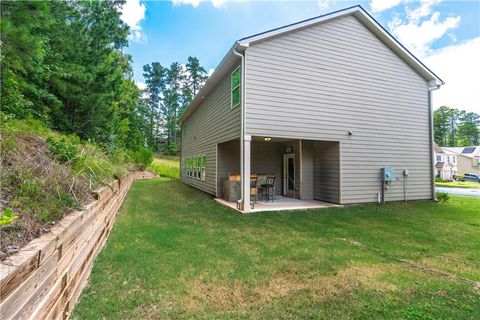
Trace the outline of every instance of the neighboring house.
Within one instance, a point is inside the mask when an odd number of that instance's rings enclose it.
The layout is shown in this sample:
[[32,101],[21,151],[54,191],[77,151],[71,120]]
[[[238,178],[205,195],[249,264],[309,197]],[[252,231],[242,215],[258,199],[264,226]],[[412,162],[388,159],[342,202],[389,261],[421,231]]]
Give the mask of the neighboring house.
[[444,148],[440,147],[435,143],[434,144],[435,168],[437,177],[444,181],[453,181],[458,171],[457,165],[458,161],[458,158],[456,153],[449,151]]
[[467,147],[444,147],[443,150],[450,152],[456,155],[458,160],[457,166],[458,168],[458,175],[464,175],[465,173],[469,173],[480,174],[480,146],[471,146]]
[[218,197],[223,197],[223,184],[229,173],[239,173],[241,182],[240,208],[245,212],[250,211],[250,174],[270,173],[277,177],[276,194],[307,201],[318,200],[341,204],[376,202],[382,190],[381,168],[392,166],[397,176],[384,195],[387,201],[404,200],[404,193],[410,199],[434,199],[431,91],[440,87],[444,82],[409,52],[359,5],[238,40],[191,103],[180,120],[182,127],[181,152],[181,181]]

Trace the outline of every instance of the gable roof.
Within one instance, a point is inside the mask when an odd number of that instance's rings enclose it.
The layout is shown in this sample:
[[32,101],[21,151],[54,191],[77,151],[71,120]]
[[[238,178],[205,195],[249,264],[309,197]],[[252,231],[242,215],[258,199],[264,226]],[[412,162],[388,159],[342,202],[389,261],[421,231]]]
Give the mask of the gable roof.
[[184,122],[202,102],[206,96],[237,62],[239,58],[232,52],[235,50],[242,53],[250,46],[263,41],[294,31],[300,30],[306,28],[344,16],[353,15],[374,34],[387,46],[427,81],[431,87],[439,87],[445,82],[441,79],[427,67],[397,40],[366,11],[359,5],[344,9],[291,24],[270,30],[237,40],[205,84],[192,101],[179,120],[180,124]]
[[445,153],[443,149],[434,142],[433,141],[433,146],[434,150],[437,154],[441,154]]

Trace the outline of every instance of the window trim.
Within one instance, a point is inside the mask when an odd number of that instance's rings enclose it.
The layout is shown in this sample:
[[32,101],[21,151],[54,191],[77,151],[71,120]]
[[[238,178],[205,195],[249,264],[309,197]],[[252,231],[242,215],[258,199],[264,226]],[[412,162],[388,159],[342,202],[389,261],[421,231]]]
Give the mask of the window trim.
[[197,155],[193,156],[185,157],[184,164],[184,176],[203,181],[207,180],[206,179],[206,166],[207,158],[205,154],[200,154],[202,155]]
[[[231,74],[230,79],[231,90],[230,91],[230,101],[231,99],[230,109],[237,108],[235,107],[240,106],[242,97],[241,96],[241,78],[242,80],[241,74],[241,70],[239,65]],[[232,82],[232,75],[238,71],[239,73],[239,83],[237,86],[233,87]],[[233,105],[233,91],[237,89],[238,87],[239,91],[239,102],[235,105]]]
[[206,155],[204,154],[200,156],[201,160],[201,175],[200,179],[203,181],[205,181],[206,173]]

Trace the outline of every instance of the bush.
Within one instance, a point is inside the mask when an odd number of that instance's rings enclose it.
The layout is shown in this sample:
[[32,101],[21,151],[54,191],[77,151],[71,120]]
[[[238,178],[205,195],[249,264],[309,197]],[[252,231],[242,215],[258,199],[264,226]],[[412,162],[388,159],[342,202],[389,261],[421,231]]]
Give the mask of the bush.
[[464,175],[456,175],[455,177],[455,181],[463,181],[464,179]]
[[441,202],[448,202],[450,198],[449,194],[444,192],[437,192],[436,195],[438,201]]
[[150,149],[144,148],[141,149],[137,151],[132,151],[130,154],[131,159],[136,163],[138,164],[141,170],[145,170],[153,161],[153,153]]
[[435,176],[435,182],[443,182],[443,181],[439,176]]
[[62,163],[73,162],[77,156],[78,150],[78,145],[73,143],[74,142],[68,141],[65,137],[59,138],[53,137],[49,137],[45,140],[49,149],[55,157],[58,160]]

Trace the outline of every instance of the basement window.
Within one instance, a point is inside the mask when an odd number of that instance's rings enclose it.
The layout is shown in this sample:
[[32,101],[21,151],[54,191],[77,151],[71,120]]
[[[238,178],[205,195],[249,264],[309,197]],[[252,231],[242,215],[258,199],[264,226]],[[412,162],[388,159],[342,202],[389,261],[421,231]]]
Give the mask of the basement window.
[[240,92],[240,82],[241,82],[240,78],[241,74],[240,73],[240,67],[238,67],[231,75],[231,108],[233,108],[239,106],[241,101]]

